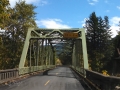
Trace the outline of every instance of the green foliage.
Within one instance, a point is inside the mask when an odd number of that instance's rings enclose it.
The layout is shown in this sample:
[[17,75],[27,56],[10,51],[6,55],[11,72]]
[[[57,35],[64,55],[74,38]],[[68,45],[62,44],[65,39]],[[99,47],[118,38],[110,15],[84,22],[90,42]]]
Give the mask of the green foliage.
[[[118,50],[117,52],[118,44],[119,42],[120,44],[120,35],[118,31],[118,35],[112,39],[114,47],[114,49],[113,60],[109,63],[112,64],[112,68],[113,67],[111,72],[115,75],[120,73],[120,68],[119,70],[120,66],[120,59],[114,59],[118,57],[119,57]],[[120,47],[120,46],[119,45],[119,47]],[[108,65],[108,67],[109,67],[109,66]]]
[[90,65],[92,66],[89,66],[93,68],[91,69],[95,71],[100,71],[104,64],[102,64],[104,63],[100,60],[105,57],[103,54],[96,51],[95,51],[92,53],[96,56],[92,57],[92,61]]
[[[6,23],[7,29],[3,35],[1,36],[2,38],[2,45],[3,49],[5,49],[3,53],[0,58],[0,62],[4,62],[1,64],[3,64],[1,68],[0,66],[1,69],[13,68],[18,67],[19,62],[21,55],[23,47],[23,43],[24,43],[27,31],[29,27],[36,27],[35,18],[35,14],[34,10],[36,7],[31,4],[27,4],[23,1],[24,2],[20,2],[16,3],[15,7],[13,8],[9,8],[9,12],[11,16],[10,15],[10,19],[6,20]],[[0,50],[2,50],[1,48]]]
[[5,27],[5,21],[8,20],[10,15],[8,11],[10,10],[8,10],[9,6],[9,0],[0,0],[0,28],[4,29]]
[[71,56],[66,55],[63,53],[62,52],[59,56],[59,59],[63,66],[64,65],[71,65],[72,62],[71,57]]
[[[105,61],[104,69],[108,70],[109,72],[110,73],[116,75],[114,74],[120,73],[119,67],[120,69],[119,65],[120,66],[119,62],[120,63],[119,59],[114,59],[117,58],[119,55],[117,49],[120,38],[120,31],[118,31],[118,35],[117,35],[113,38],[110,40],[109,41],[109,46],[108,46],[106,51],[105,52],[105,58],[104,58],[106,62]],[[119,24],[118,26],[120,26],[120,21]]]
[[88,50],[89,60],[92,60],[91,64],[90,64],[92,68],[92,70],[99,71],[100,71],[100,70],[104,65],[106,62],[106,58],[110,58],[109,61],[111,58],[113,53],[112,51],[113,47],[112,49],[113,44],[112,46],[111,41],[111,34],[110,29],[109,20],[107,16],[105,16],[103,20],[101,17],[97,17],[94,11],[90,16],[88,20],[86,20],[86,26],[85,26],[87,30],[87,34],[86,36],[87,42],[87,46]]

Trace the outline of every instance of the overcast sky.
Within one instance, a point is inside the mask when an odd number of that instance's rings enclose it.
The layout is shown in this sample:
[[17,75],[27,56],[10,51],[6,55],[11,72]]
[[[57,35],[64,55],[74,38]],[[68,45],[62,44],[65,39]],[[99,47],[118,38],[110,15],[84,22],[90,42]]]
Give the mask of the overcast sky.
[[[97,16],[102,16],[100,17],[108,16],[109,18],[110,23],[113,34],[114,37],[117,33],[117,30],[119,30],[118,23],[120,20],[120,5],[119,0],[24,0],[27,2],[25,3],[33,4],[38,7],[35,10],[36,14],[37,12],[36,19],[37,25],[41,28],[82,28],[82,27],[84,24],[85,19],[89,17],[90,14],[94,11],[95,11]],[[12,7],[14,7],[15,3],[21,0],[9,0]]]

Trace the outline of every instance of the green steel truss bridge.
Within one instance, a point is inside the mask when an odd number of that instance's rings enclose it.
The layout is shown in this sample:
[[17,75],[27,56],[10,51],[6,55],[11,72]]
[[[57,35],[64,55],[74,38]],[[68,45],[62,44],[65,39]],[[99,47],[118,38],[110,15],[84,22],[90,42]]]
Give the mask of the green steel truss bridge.
[[[102,74],[89,70],[88,60],[86,44],[85,30],[81,28],[61,29],[46,29],[40,28],[36,29],[32,28],[29,28],[27,33],[26,38],[23,49],[19,64],[19,68],[0,71],[0,85],[3,85],[3,83],[8,86],[0,86],[0,90],[29,90],[75,90],[113,90],[116,88],[120,88],[116,86],[120,84],[120,78],[112,76],[105,76]],[[56,59],[57,56],[58,58],[60,54],[65,54],[71,57],[71,62],[70,60],[69,66],[57,66]],[[21,79],[19,78],[24,78],[29,76],[30,78],[25,81],[24,79],[23,82],[19,83]],[[10,81],[13,80],[12,84],[11,85]],[[36,75],[38,75],[33,77],[34,73]],[[43,73],[43,75],[42,75],[38,73]],[[88,86],[87,87],[87,89],[85,89],[86,87],[83,86]],[[26,65],[27,62],[27,67]],[[83,84],[84,81],[84,85]]]
[[[81,70],[84,74],[84,72],[83,68],[88,69],[88,61],[86,48],[85,31],[82,29],[38,29],[34,30],[32,27],[31,29],[29,29],[27,34],[26,39],[23,50],[22,55],[21,57],[19,67],[20,71],[19,75],[20,74],[28,73],[29,71],[29,69],[32,68],[36,68],[33,70],[37,69],[38,71],[41,67],[43,65],[47,67],[51,67],[55,65],[55,53],[60,52],[60,50],[58,50],[56,45],[60,45],[58,44],[63,43],[65,47],[66,45],[68,48],[67,52],[71,53],[72,62],[72,66],[78,68],[81,66]],[[27,58],[28,56],[29,58],[30,67],[26,68],[25,65],[25,62]],[[33,57],[31,52],[32,50],[34,54]],[[32,62],[34,62],[34,66],[33,67]],[[28,69],[26,70],[24,69]]]

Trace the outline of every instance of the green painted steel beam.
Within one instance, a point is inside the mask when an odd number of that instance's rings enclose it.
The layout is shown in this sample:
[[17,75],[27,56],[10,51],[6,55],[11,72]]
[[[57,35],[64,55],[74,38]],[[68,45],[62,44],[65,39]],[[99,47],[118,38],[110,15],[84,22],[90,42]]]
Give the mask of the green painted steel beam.
[[88,66],[88,58],[87,51],[86,40],[85,31],[86,30],[82,29],[82,38],[81,36],[82,40],[82,45],[83,51],[82,49],[83,53],[84,65],[85,70],[86,69],[90,68]]
[[53,34],[55,32],[57,32],[61,34],[62,35],[63,35],[63,31],[62,33],[59,29],[56,29],[52,31],[45,35],[46,38],[47,36]]
[[50,32],[54,30],[58,30],[62,32],[75,32],[79,31],[79,28],[75,28],[63,29],[53,29],[55,28],[51,29],[41,28],[36,28],[38,29],[34,29],[39,32],[41,31],[42,32]]
[[40,37],[39,33],[38,33],[34,30],[30,31],[32,32],[39,37]]
[[19,68],[23,68],[25,63],[27,53],[29,45],[29,43],[31,36],[31,31],[35,28],[29,28],[27,34],[26,38],[23,49],[22,54],[20,59]]

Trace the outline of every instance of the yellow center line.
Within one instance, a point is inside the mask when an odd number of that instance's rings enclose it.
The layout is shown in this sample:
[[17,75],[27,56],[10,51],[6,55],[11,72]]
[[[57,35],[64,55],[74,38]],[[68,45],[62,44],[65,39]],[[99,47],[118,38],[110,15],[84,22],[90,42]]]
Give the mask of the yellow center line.
[[45,87],[50,81],[49,79],[45,84]]

